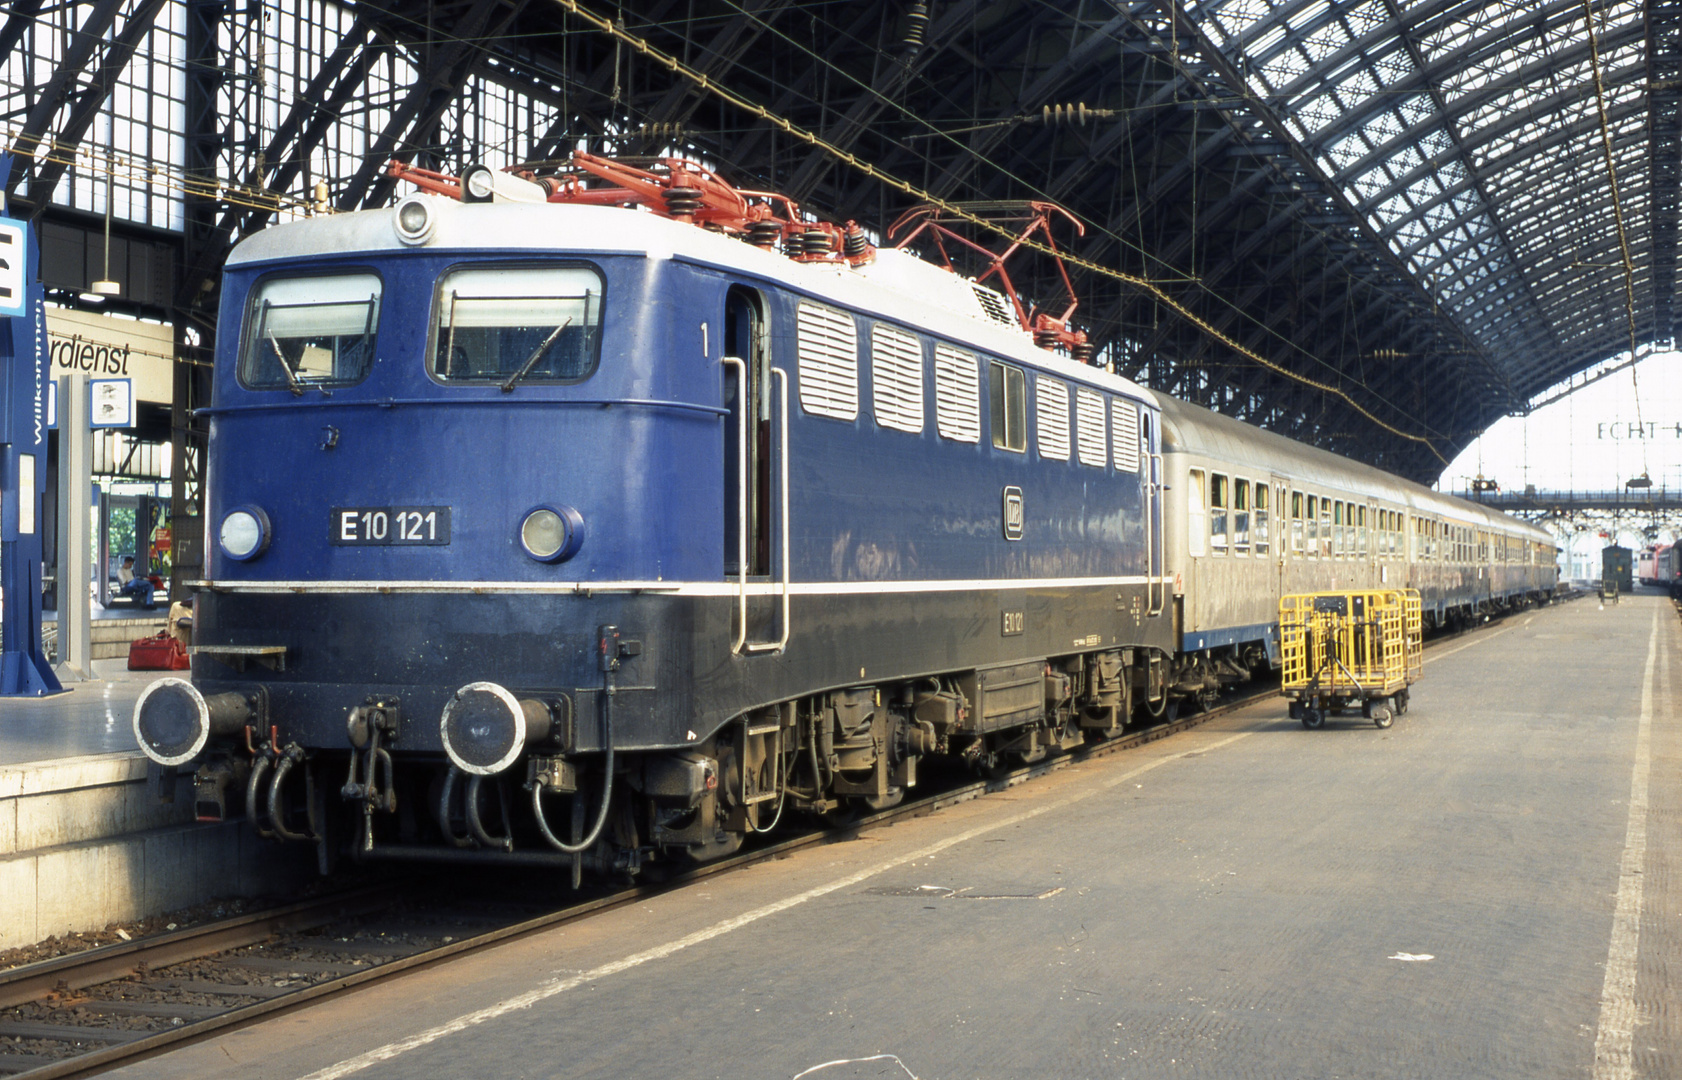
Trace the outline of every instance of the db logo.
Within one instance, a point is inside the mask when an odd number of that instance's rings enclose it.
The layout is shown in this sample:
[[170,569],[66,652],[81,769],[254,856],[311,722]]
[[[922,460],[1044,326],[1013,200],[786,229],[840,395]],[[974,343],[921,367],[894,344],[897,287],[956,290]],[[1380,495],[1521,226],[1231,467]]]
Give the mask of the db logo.
[[1019,487],[1013,485],[1003,488],[1002,520],[1004,537],[1012,541],[1022,539],[1024,528],[1024,511],[1023,494]]

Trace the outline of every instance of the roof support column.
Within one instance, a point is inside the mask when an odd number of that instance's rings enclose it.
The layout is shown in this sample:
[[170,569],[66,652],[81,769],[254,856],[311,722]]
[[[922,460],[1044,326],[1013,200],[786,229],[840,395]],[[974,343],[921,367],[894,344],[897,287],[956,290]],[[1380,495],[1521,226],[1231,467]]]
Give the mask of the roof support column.
[[1678,186],[1682,181],[1682,4],[1660,0],[1646,0],[1646,18],[1649,120],[1650,207],[1652,238],[1652,337],[1659,343],[1675,339],[1674,307],[1678,228]]

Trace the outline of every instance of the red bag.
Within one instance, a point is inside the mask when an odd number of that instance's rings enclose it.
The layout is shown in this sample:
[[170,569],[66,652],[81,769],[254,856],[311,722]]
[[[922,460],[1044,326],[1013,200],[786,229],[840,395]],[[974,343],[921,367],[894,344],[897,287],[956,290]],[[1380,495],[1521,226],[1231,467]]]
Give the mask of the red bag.
[[127,666],[129,670],[184,670],[190,668],[190,659],[186,648],[180,640],[174,637],[166,630],[154,636],[136,640],[131,643]]

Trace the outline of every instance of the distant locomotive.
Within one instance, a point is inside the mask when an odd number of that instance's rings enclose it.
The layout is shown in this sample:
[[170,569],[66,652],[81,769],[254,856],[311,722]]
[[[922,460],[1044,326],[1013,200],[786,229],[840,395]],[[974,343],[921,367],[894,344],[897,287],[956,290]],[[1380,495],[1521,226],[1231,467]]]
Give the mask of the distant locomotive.
[[1618,545],[1610,545],[1602,549],[1602,570],[1601,581],[1614,581],[1620,592],[1627,593],[1632,592],[1634,582],[1632,553],[1631,549]]
[[[827,816],[898,801],[930,755],[953,755],[981,767],[1040,758],[1208,695],[1276,658],[1277,595],[1315,587],[1420,587],[1433,620],[1461,619],[1548,597],[1555,583],[1553,542],[1541,530],[1149,391],[1090,364],[1086,338],[1059,316],[900,250],[875,250],[857,229],[807,221],[785,198],[738,192],[689,162],[640,169],[580,154],[569,175],[526,179],[477,167],[461,179],[399,169],[429,190],[386,210],[328,216],[262,231],[241,243],[226,267],[207,469],[208,574],[198,589],[192,678],[154,682],[134,708],[136,738],[159,766],[194,769],[201,820],[243,811],[264,835],[317,844],[324,873],[339,858],[550,862],[581,870],[636,872],[651,858],[714,859],[793,810]],[[931,214],[903,220],[931,248],[960,240]],[[1036,206],[1027,229],[1049,228],[1051,209]]]

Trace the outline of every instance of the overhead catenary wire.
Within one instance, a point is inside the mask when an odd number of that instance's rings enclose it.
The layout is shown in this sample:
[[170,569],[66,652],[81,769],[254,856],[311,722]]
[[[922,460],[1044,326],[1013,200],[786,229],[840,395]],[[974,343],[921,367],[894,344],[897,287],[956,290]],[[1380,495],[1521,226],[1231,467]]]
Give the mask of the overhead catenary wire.
[[[762,106],[753,106],[735,93],[724,94],[722,84],[663,52],[634,33],[622,18],[598,16],[577,4],[562,4],[569,12],[580,16],[591,30],[608,33],[615,41],[616,71],[620,44],[627,45],[676,74],[748,112],[752,116],[781,125],[787,121]],[[943,137],[959,150],[974,151],[952,137],[950,133],[938,132],[927,120],[836,64],[827,56],[802,44],[759,14],[734,0],[725,0],[731,8],[792,47],[802,50],[827,72],[845,80],[907,118],[930,128],[929,134]],[[1427,446],[1438,459],[1447,462],[1429,438],[1404,432],[1385,423],[1339,387],[1301,375],[1264,359],[1211,327],[1207,321],[1192,315],[1180,303],[1169,301],[1169,306],[1186,317],[1193,324],[1244,357],[1290,379],[1339,398],[1384,429]],[[1231,309],[1239,317],[1255,321],[1253,316],[1235,302],[1219,293],[1191,273],[1178,272],[1171,278],[1155,277],[1148,279],[1065,257],[1064,261],[1118,281],[1130,284],[1148,280],[1156,287],[1168,282],[1191,284],[1216,303]],[[1258,323],[1260,331],[1295,353],[1336,376],[1348,376],[1344,370],[1308,350],[1265,323]],[[845,164],[857,167],[862,160],[795,126],[778,128],[832,155]],[[1440,439],[1444,435],[1417,416],[1413,416],[1358,378],[1352,382],[1395,412],[1405,416]],[[1161,262],[1160,257],[1100,223],[1087,222],[1090,228],[1151,260]],[[989,162],[1040,198],[1057,201],[1031,181]],[[895,190],[912,193],[923,202],[938,203],[935,197],[916,188],[903,185],[887,185]],[[458,42],[482,44],[482,40],[441,33],[440,38]],[[642,133],[635,128],[607,135],[635,136]],[[1058,254],[1032,243],[1021,245],[1048,254]],[[883,170],[866,173],[878,179],[889,175]],[[925,163],[936,164],[937,160],[924,153]],[[527,165],[558,164],[562,163],[527,161]],[[649,26],[662,27],[667,24],[650,21]],[[1248,101],[1256,96],[1240,91]],[[1170,35],[1177,35],[1177,27],[1170,27]],[[1171,104],[1185,104],[1178,97]],[[409,18],[410,24],[421,25]]]
[[[1618,184],[1616,164],[1594,20],[1593,0],[1583,0],[1588,44],[1601,138],[1610,187],[1610,195],[1624,272],[1625,307],[1628,324],[1630,365],[1638,426],[1644,431],[1637,364],[1638,334],[1635,309],[1635,272],[1630,250]],[[1646,445],[1643,439],[1641,446],[1643,477],[1650,476]]]
[[[577,19],[619,40],[646,59],[693,83],[697,88],[770,125],[786,135],[823,152],[874,181],[986,231],[1015,240],[1009,231],[884,170],[729,89],[713,78],[661,50],[609,18],[601,17],[574,0],[551,0]],[[1448,461],[1428,437],[1405,431],[1377,417],[1340,387],[1302,375],[1266,358],[1238,342],[1189,309],[1150,279],[1093,263],[1069,253],[1057,252],[1037,241],[1023,239],[1018,246],[1063,259],[1066,264],[1125,283],[1148,293],[1223,346],[1275,373],[1339,399],[1375,426],[1397,437],[1423,445],[1447,466]]]
[[[562,6],[593,29],[613,36],[616,58],[622,47],[640,54],[758,118],[770,122],[790,136],[824,151],[841,163],[861,171],[884,186],[938,206],[943,202],[910,184],[896,180],[878,168],[808,132],[725,90],[721,84],[668,56],[630,31],[622,20],[599,17],[575,2],[562,1]],[[1236,354],[1279,375],[1337,398],[1383,430],[1426,446],[1441,460],[1442,456],[1428,436],[1411,433],[1379,418],[1341,386],[1295,372],[1244,346],[1164,292],[1158,281],[1065,256],[1071,265],[1150,293],[1157,301]],[[260,211],[308,213],[308,201],[246,184],[197,179],[146,166],[144,176],[149,185]],[[82,147],[62,147],[48,141],[53,148],[46,159],[75,164],[75,154],[88,152]],[[1272,327],[1264,330],[1335,374],[1339,369],[1280,336]],[[1197,286],[1221,303],[1227,303],[1205,285]],[[124,179],[134,179],[142,174],[133,170]],[[1050,255],[1040,244],[1025,244]],[[971,223],[987,229],[987,222],[976,220]],[[1359,378],[1355,384],[1371,392]],[[1391,409],[1398,409],[1393,403],[1384,402]]]

